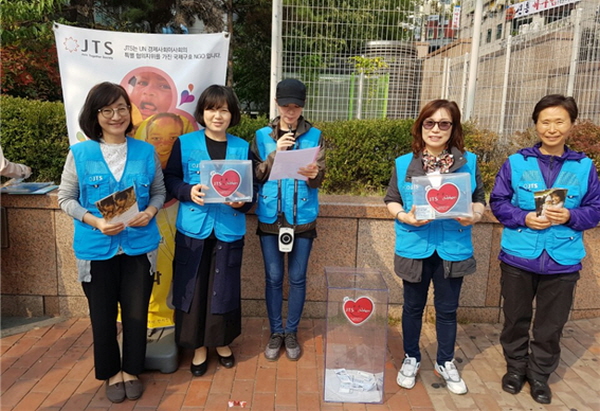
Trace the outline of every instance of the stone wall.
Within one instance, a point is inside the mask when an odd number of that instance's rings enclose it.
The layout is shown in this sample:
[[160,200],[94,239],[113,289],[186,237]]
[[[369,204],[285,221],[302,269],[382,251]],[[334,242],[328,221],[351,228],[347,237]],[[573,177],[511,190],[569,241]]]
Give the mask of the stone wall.
[[[44,315],[87,316],[87,303],[77,277],[72,245],[73,222],[57,207],[56,192],[43,196],[15,195],[2,195],[1,199],[7,215],[8,243],[2,244],[1,265],[1,296],[2,316],[39,316]],[[359,267],[379,269],[389,288],[389,316],[397,318],[401,317],[402,286],[393,273],[394,233],[392,219],[380,197],[321,196],[321,210],[318,225],[318,237],[315,241],[309,267],[305,317],[325,317],[327,288],[323,267]],[[478,322],[501,322],[498,252],[501,227],[488,209],[482,222],[475,226],[473,234],[478,270],[476,274],[466,277],[462,290],[459,317],[461,321]],[[585,233],[587,255],[578,285],[571,319],[600,317],[600,226]],[[248,228],[242,273],[243,315],[265,317],[263,262],[256,230],[256,217],[251,214],[248,218]],[[433,319],[431,292],[426,316]]]

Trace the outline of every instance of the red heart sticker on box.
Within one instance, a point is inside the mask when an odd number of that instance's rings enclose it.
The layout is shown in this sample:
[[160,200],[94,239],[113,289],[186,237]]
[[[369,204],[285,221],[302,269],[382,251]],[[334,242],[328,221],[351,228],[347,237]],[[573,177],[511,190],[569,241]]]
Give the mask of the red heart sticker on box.
[[235,170],[231,169],[226,171],[222,174],[216,173],[212,174],[210,182],[211,185],[220,196],[225,197],[229,196],[235,192],[239,187],[241,183],[241,175]]
[[358,325],[366,321],[370,317],[373,312],[374,305],[372,300],[368,297],[361,297],[356,300],[353,300],[348,297],[344,297],[343,309],[345,315],[352,324]]
[[444,214],[451,210],[457,203],[460,196],[460,192],[457,186],[451,183],[446,183],[441,185],[438,189],[430,188],[426,194],[426,200],[431,207],[437,212],[441,214]]

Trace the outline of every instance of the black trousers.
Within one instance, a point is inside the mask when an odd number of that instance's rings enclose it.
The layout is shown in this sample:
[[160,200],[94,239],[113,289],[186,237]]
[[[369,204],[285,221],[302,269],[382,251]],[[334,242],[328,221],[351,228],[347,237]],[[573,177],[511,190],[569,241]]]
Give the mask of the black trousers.
[[[88,300],[93,336],[95,372],[96,378],[100,380],[108,379],[122,370],[133,375],[138,375],[143,372],[146,352],[146,343],[148,307],[154,279],[150,272],[150,263],[146,254],[135,256],[120,254],[108,260],[91,262],[91,282],[82,282],[84,292]],[[117,317],[119,303],[121,308],[122,333],[123,339],[123,353],[121,358],[117,337]]]
[[[568,319],[576,283],[579,278],[579,272],[553,275],[542,275],[520,269],[501,262],[501,292],[504,299],[503,310],[505,320],[500,339],[507,365],[507,370],[537,380],[547,381],[550,375],[558,366],[560,359],[560,337],[565,324]],[[535,317],[533,317],[533,299],[536,304]],[[529,332],[533,318],[532,340]]]

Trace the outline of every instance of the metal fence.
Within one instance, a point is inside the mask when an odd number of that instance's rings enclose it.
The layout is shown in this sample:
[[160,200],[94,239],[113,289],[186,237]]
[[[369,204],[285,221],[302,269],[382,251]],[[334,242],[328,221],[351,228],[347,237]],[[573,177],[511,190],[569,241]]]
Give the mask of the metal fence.
[[[432,99],[445,98],[456,101],[465,113],[472,98],[469,114],[480,126],[507,136],[531,125],[530,115],[536,102],[545,94],[558,93],[575,96],[580,109],[580,117],[600,124],[600,23],[598,0],[556,0],[545,4],[564,4],[539,11],[522,10],[530,4],[524,1],[511,7],[508,0],[483,1],[483,15],[478,34],[474,27],[476,23],[476,0],[466,0],[459,9],[448,1],[368,0],[274,0],[272,84],[283,78],[296,77],[307,83],[308,99],[305,114],[311,120],[329,121],[359,118],[415,118],[423,104]],[[469,76],[476,72],[474,93],[469,95]],[[472,38],[481,40],[473,47]],[[470,71],[475,61],[476,71]]]

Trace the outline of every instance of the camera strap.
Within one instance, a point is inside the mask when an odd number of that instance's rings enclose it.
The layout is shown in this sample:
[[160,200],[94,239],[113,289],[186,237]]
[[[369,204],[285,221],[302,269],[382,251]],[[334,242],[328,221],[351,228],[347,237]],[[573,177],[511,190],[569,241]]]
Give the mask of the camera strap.
[[[282,199],[281,184],[281,180],[278,180],[278,191],[277,208],[278,224],[280,228],[283,223]],[[294,180],[294,185],[293,208],[293,218],[292,225],[295,230],[296,224],[297,214],[298,192],[298,180]]]

